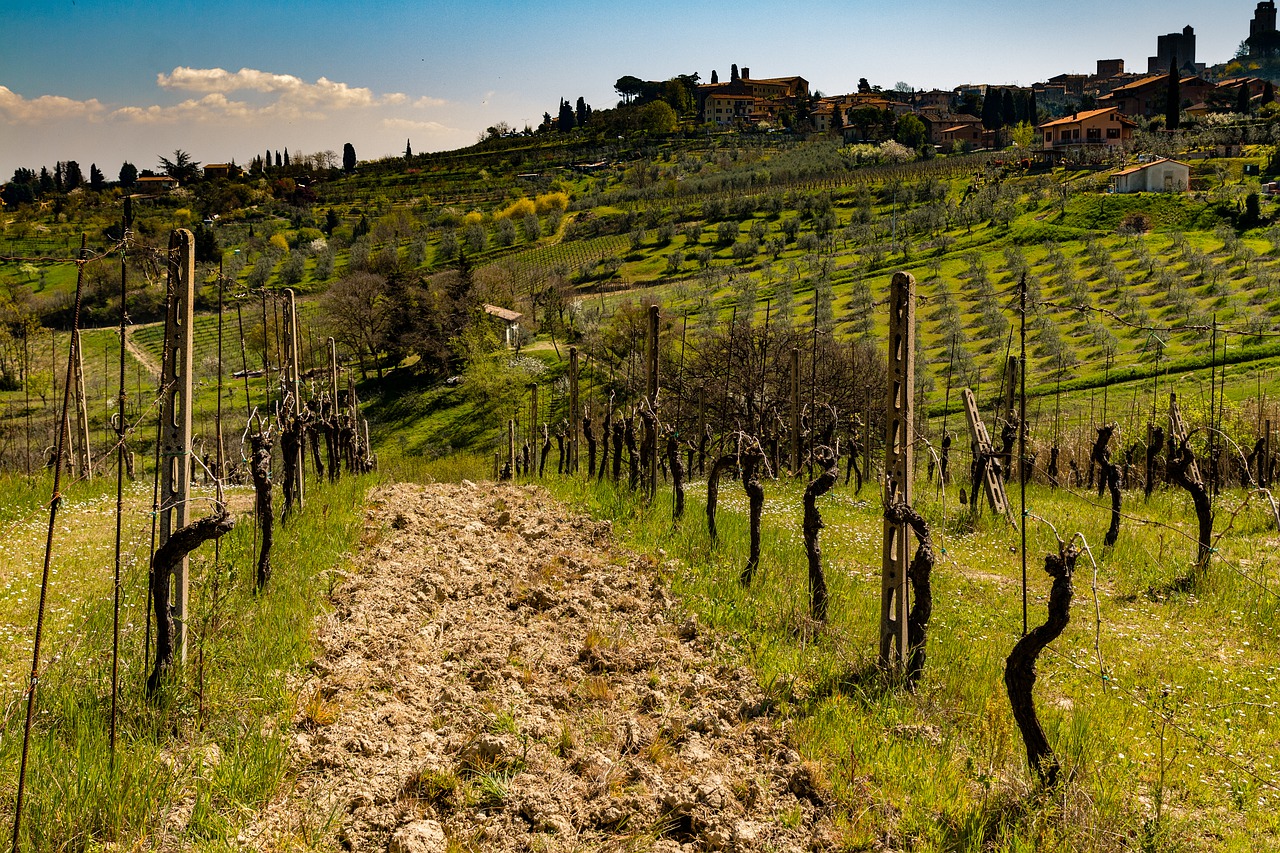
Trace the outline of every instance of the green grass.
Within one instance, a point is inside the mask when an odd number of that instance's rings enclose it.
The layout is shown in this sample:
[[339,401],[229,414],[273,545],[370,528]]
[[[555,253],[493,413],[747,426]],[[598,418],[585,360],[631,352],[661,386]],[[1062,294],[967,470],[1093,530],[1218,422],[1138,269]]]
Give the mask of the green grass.
[[[21,849],[98,849],[113,842],[129,848],[157,840],[172,810],[190,808],[190,821],[172,842],[200,849],[227,849],[243,824],[277,792],[287,773],[286,752],[297,698],[291,685],[313,655],[312,624],[326,606],[326,595],[362,533],[362,504],[370,478],[346,478],[337,484],[309,486],[307,510],[276,534],[273,579],[264,594],[253,594],[253,515],[241,513],[236,529],[222,540],[218,565],[210,543],[191,556],[192,650],[158,705],[142,695],[148,663],[142,659],[149,489],[131,489],[126,525],[121,642],[119,739],[114,765],[108,746],[111,627],[111,584],[114,493],[104,480],[70,486],[60,515],[45,627],[44,657],[27,783]],[[0,621],[6,634],[0,665],[5,712],[0,740],[0,811],[12,815],[25,702],[18,702],[29,672],[35,597],[38,592],[42,518],[38,495],[50,485],[6,477],[0,485],[11,509],[3,520],[9,550],[0,573]],[[242,490],[232,490],[233,503],[246,504]]]
[[[692,487],[686,520],[676,528],[666,494],[649,507],[609,486],[554,479],[549,488],[578,508],[612,520],[624,543],[667,559],[674,589],[688,607],[743,655],[794,731],[798,750],[827,767],[838,803],[837,825],[847,849],[867,849],[880,842],[916,850],[1253,850],[1280,845],[1274,802],[1280,794],[1280,767],[1273,758],[1277,737],[1277,567],[1270,553],[1269,515],[1256,507],[1242,512],[1204,581],[1183,593],[1174,583],[1188,571],[1194,547],[1189,502],[1181,493],[1158,492],[1149,505],[1127,494],[1125,511],[1177,529],[1124,521],[1116,548],[1100,547],[1108,512],[1079,497],[1033,485],[1027,503],[1033,513],[1052,520],[1064,535],[1084,530],[1098,560],[1099,626],[1094,624],[1093,569],[1084,555],[1077,564],[1072,623],[1040,660],[1037,700],[1040,716],[1070,781],[1053,795],[1035,790],[1002,684],[1003,664],[1021,630],[1021,583],[1016,531],[1002,521],[958,512],[954,490],[945,505],[921,482],[917,506],[929,517],[941,557],[932,575],[935,600],[925,678],[914,695],[879,675],[876,668],[882,523],[874,484],[857,497],[843,487],[824,500],[823,555],[832,596],[831,622],[815,632],[808,621],[799,483],[766,483],[762,573],[749,591],[737,582],[746,554],[745,500],[739,487],[722,487],[719,547],[707,542],[700,484]],[[1029,622],[1042,623],[1049,584],[1042,556],[1056,547],[1046,526],[1034,523],[1029,529]],[[1232,494],[1222,497],[1220,516],[1241,500]],[[1104,662],[1101,678],[1095,638]],[[1245,575],[1269,586],[1265,593]]]

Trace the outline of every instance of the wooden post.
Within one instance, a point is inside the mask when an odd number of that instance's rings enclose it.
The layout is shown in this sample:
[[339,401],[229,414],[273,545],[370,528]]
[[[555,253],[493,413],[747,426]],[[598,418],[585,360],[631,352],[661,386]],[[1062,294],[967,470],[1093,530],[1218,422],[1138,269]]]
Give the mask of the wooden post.
[[569,394],[570,398],[568,462],[567,473],[575,473],[578,469],[579,434],[581,426],[581,414],[579,394],[579,366],[578,351],[576,347],[570,347],[569,354],[570,359],[569,372]]
[[991,466],[990,461],[993,457],[994,451],[989,435],[981,418],[973,391],[968,388],[962,388],[961,393],[972,442],[977,446],[978,452],[986,461],[981,474],[988,502],[993,512],[1000,515],[1006,514],[1008,505],[1003,479]]
[[646,347],[646,395],[650,411],[654,415],[654,419],[645,421],[646,439],[650,457],[646,460],[646,489],[649,499],[656,497],[659,467],[659,443],[656,425],[656,418],[658,403],[659,375],[659,349],[658,345],[660,312],[657,304],[649,306]]
[[[891,283],[887,414],[885,432],[885,468],[883,486],[883,502],[886,509],[897,504],[910,505],[912,500],[912,455],[914,439],[913,407],[914,397],[915,280],[909,273],[895,273]],[[880,665],[905,675],[909,653],[908,632],[908,568],[910,561],[908,524],[892,522],[885,514],[882,562],[882,595],[880,629]]]
[[[1169,413],[1170,429],[1170,437],[1179,445],[1187,441],[1188,433],[1180,412],[1180,408],[1177,403],[1175,393],[1170,393]],[[1204,482],[1200,474],[1198,464],[1193,458],[1187,470],[1188,477],[1193,482]]]
[[[289,400],[285,411],[286,421],[301,419],[303,410],[300,397],[299,347],[295,292],[290,288],[286,288],[284,306],[284,382]],[[296,477],[296,490],[299,508],[305,508],[304,466],[305,460],[305,440],[299,428],[295,463]]]
[[89,481],[92,476],[92,466],[87,406],[84,377],[82,342],[80,333],[77,329],[72,335],[72,348],[74,393],[76,405],[75,456],[75,469],[77,477]]
[[[158,544],[162,548],[172,534],[187,524],[191,469],[193,309],[195,271],[194,236],[187,228],[171,231],[168,256],[168,310],[166,318],[166,336],[170,344],[162,372],[162,386],[165,390],[160,411],[161,424],[160,451],[162,460],[159,502]],[[187,646],[188,559],[184,556],[174,571],[172,601],[175,634],[174,643],[178,659],[185,662]]]
[[801,399],[800,380],[800,352],[798,348],[792,348],[790,356],[791,405],[790,420],[790,442],[791,446],[790,455],[790,469],[793,477],[798,475],[800,464]]

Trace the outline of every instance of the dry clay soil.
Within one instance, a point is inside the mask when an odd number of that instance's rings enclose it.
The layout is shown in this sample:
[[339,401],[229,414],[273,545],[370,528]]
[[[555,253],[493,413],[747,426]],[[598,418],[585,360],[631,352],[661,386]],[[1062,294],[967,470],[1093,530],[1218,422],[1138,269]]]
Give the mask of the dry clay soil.
[[393,485],[376,492],[367,515],[366,545],[334,594],[334,611],[319,628],[322,652],[303,686],[291,748],[290,788],[239,840],[248,849],[281,850],[304,840],[321,849],[431,853],[454,851],[686,850],[799,851],[833,847],[829,791],[817,766],[800,758],[757,683],[726,646],[685,614],[663,580],[669,569],[616,546],[609,523],[574,515],[537,488],[464,484],[458,485]]

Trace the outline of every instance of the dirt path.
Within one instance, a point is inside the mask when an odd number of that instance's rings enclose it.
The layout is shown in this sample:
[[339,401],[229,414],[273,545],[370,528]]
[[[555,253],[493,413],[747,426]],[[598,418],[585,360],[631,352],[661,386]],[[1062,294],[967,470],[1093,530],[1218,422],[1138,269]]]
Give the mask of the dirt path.
[[609,524],[572,516],[537,487],[463,485],[390,486],[375,495],[359,567],[335,592],[336,611],[319,630],[323,651],[301,696],[290,758],[297,778],[292,790],[240,836],[241,843],[257,849],[279,849],[301,836],[338,849],[400,853],[479,851],[679,850],[796,851],[829,848],[834,839],[828,814],[829,792],[818,768],[801,760],[770,713],[770,702],[729,652],[686,617],[666,591],[659,567],[614,546]]
[[153,379],[159,379],[161,372],[161,365],[157,362],[152,354],[133,340],[132,333],[139,327],[125,326],[125,346],[129,353],[146,369]]

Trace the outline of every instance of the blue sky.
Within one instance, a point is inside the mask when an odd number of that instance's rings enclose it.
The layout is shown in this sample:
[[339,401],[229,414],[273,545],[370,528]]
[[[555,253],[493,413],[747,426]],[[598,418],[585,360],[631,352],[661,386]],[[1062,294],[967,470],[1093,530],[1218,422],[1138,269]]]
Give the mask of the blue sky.
[[1254,0],[1133,2],[1122,5],[1093,0],[1054,4],[981,0],[961,4],[939,0],[766,2],[742,0],[733,3],[485,0],[375,3],[283,0],[147,3],[130,0],[0,0],[0,181],[20,165],[35,168],[63,159],[96,164],[112,179],[126,158],[141,168],[155,168],[158,156],[182,147],[200,162],[247,161],[267,148],[309,153],[354,145],[361,159],[402,152],[407,138],[416,152],[461,147],[499,120],[519,128],[580,95],[596,108],[614,105],[613,81],[625,74],[656,80],[683,73],[728,75],[731,62],[751,69],[754,76],[802,75],[826,94],[851,91],[861,76],[888,88],[901,80],[923,89],[977,82],[1028,84],[1065,71],[1091,71],[1098,58],[1125,58],[1129,69],[1143,70],[1160,34],[1195,26],[1200,61],[1225,61],[1248,33]]

